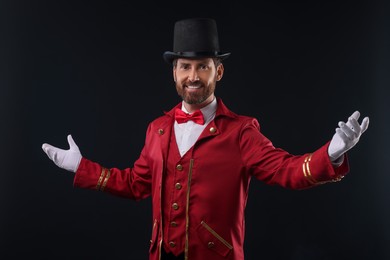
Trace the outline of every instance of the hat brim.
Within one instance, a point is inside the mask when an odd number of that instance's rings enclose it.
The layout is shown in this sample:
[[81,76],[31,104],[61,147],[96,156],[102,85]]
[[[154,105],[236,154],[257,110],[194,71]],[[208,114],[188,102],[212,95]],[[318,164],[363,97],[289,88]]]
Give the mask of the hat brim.
[[223,60],[229,57],[231,53],[211,52],[175,52],[167,51],[163,53],[163,57],[166,62],[170,64],[172,64],[173,60],[180,58],[196,59],[199,58],[218,58],[222,60]]

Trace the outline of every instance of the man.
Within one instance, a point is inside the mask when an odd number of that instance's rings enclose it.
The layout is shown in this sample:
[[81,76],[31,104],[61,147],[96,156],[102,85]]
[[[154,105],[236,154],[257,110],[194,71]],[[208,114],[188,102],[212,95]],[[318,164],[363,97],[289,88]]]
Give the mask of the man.
[[366,116],[359,125],[359,111],[354,112],[346,123],[340,122],[332,139],[315,152],[297,156],[275,147],[260,131],[259,122],[254,118],[235,114],[228,109],[221,100],[214,95],[216,83],[222,79],[224,71],[222,61],[229,57],[230,53],[220,53],[216,22],[211,19],[198,18],[182,20],[175,23],[173,52],[168,51],[163,54],[164,59],[173,66],[173,76],[177,91],[183,101],[171,110],[150,123],[147,130],[145,144],[133,167],[122,170],[115,168],[108,169],[83,157],[71,136],[68,136],[70,150],[63,150],[44,143],[42,148],[53,162],[60,167],[76,173],[73,186],[77,187],[105,191],[115,195],[137,200],[152,196],[153,210],[153,224],[150,249],[150,259],[188,259],[192,260],[215,259],[244,259],[243,247],[245,226],[244,213],[250,180],[252,176],[271,185],[278,185],[293,189],[305,189],[329,182],[340,181],[349,170],[348,161],[345,153],[357,143],[362,133],[367,129],[369,121]]

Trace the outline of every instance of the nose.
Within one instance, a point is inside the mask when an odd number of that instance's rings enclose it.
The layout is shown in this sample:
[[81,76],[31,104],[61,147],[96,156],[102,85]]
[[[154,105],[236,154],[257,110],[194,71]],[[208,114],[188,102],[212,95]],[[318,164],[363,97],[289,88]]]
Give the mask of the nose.
[[189,72],[188,79],[190,82],[194,82],[199,80],[199,77],[197,72],[196,69],[193,69]]

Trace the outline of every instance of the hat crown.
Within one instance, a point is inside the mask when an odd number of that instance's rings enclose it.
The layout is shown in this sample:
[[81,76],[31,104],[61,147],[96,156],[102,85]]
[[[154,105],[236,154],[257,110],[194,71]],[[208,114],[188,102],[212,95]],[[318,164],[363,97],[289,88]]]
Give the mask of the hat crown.
[[177,21],[174,26],[173,51],[164,51],[163,56],[164,60],[169,63],[176,59],[181,58],[195,59],[200,58],[217,58],[221,60],[225,59],[230,56],[230,53],[223,53],[220,51],[216,21],[210,18],[191,18]]
[[207,18],[195,18],[182,20],[176,22],[174,28],[174,37],[173,52],[219,52],[219,44],[217,26],[215,20]]

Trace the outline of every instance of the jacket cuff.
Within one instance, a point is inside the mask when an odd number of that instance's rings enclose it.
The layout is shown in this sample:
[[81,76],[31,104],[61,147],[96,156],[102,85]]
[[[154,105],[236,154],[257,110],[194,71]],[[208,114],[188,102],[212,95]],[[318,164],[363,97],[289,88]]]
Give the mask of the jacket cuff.
[[312,154],[307,156],[304,161],[302,166],[305,177],[314,184],[321,184],[331,182],[336,182],[341,180],[349,171],[349,163],[347,154],[344,154],[344,159],[340,166],[334,166],[331,161],[328,154],[328,152],[330,141],[323,146]]
[[93,162],[85,158],[82,158],[79,166],[74,177],[73,185],[74,187],[90,189],[101,189],[101,187],[107,177],[107,173],[105,168],[101,167],[98,163]]

